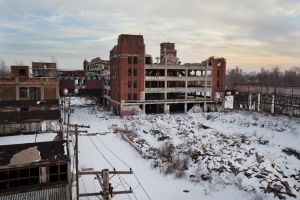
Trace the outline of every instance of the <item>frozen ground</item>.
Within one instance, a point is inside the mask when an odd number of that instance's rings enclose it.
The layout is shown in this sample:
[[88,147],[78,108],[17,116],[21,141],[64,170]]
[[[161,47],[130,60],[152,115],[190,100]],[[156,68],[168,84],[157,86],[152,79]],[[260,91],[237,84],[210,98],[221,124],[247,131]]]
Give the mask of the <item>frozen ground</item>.
[[[74,112],[71,116],[71,123],[90,125],[89,136],[83,134],[79,139],[79,157],[81,169],[101,170],[105,168],[123,171],[133,169],[135,175],[128,175],[116,176],[111,179],[115,190],[123,190],[132,187],[134,194],[128,195],[118,195],[113,199],[148,199],[147,194],[153,199],[191,200],[200,199],[272,199],[277,198],[300,199],[300,166],[299,154],[300,150],[300,126],[299,119],[294,119],[283,117],[266,116],[262,114],[245,112],[211,113],[194,113],[175,115],[143,115],[121,118],[110,114],[91,104],[86,107],[84,99],[73,99]],[[99,183],[91,176],[84,175],[80,179],[80,193],[100,191]],[[92,197],[88,199],[98,199]]]

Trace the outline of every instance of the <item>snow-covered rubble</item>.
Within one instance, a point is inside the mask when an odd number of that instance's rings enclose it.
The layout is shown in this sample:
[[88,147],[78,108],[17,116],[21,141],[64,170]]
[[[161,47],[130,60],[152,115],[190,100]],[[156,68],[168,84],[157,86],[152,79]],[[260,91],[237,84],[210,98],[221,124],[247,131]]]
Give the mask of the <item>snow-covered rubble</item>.
[[[271,199],[275,197],[281,199],[300,199],[300,167],[299,153],[300,149],[300,126],[299,119],[290,118],[283,116],[272,116],[249,112],[205,113],[193,113],[173,115],[158,114],[154,115],[147,115],[143,114],[121,118],[110,114],[95,106],[89,107],[76,106],[70,122],[91,125],[89,133],[97,133],[90,140],[102,138],[114,151],[131,165],[135,171],[140,174],[154,199],[195,199],[199,198],[204,199]],[[105,168],[104,164],[96,159],[90,143],[86,136],[80,136],[81,165]],[[174,188],[175,184],[180,184],[179,190]],[[191,193],[182,194],[184,189]],[[133,152],[140,154],[138,158]],[[188,182],[181,182],[177,179],[183,180]],[[175,178],[171,181],[170,176]],[[156,172],[157,176],[152,173]]]
[[[126,135],[129,140],[141,149],[144,158],[152,159],[152,167],[161,169],[159,170],[166,174],[173,173],[177,177],[183,177],[191,181],[196,182],[207,181],[217,189],[224,185],[236,185],[242,190],[246,192],[262,191],[266,193],[271,193],[278,198],[282,199],[299,196],[299,170],[300,162],[299,158],[300,154],[299,147],[299,120],[286,117],[280,117],[266,116],[262,114],[245,112],[232,112],[228,113],[195,113],[176,115],[143,115],[127,117],[120,120],[120,127],[114,128],[120,133]],[[289,146],[289,151],[285,148]]]

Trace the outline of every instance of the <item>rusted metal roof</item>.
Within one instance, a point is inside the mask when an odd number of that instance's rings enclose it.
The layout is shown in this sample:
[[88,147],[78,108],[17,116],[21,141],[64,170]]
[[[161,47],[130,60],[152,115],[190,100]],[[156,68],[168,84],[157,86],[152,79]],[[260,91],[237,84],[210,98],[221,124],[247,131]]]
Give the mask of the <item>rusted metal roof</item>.
[[63,186],[50,188],[42,189],[37,189],[30,191],[20,193],[12,194],[5,194],[7,195],[0,194],[0,200],[70,200],[70,194],[69,187],[65,185]]

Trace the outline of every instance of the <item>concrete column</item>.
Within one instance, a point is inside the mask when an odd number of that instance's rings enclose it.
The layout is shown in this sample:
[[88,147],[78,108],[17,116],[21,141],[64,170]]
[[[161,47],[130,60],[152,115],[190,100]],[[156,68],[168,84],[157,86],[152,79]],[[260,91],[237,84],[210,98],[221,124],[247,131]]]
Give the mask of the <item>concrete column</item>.
[[260,110],[261,96],[261,94],[257,94],[258,98],[257,107],[257,111],[261,111]]
[[44,95],[44,86],[43,84],[40,88],[41,94],[41,100],[45,100]]
[[169,114],[169,105],[166,104],[168,103],[164,103],[164,112],[165,114]]
[[16,96],[16,100],[20,100],[19,90],[19,86],[16,86],[15,88]]
[[184,112],[187,113],[187,103],[184,103]]
[[248,109],[251,110],[252,110],[252,93],[249,93],[248,96]]
[[207,112],[207,104],[205,100],[203,110],[205,112]]
[[271,111],[272,114],[274,114],[275,108],[275,96],[273,93],[272,98]]

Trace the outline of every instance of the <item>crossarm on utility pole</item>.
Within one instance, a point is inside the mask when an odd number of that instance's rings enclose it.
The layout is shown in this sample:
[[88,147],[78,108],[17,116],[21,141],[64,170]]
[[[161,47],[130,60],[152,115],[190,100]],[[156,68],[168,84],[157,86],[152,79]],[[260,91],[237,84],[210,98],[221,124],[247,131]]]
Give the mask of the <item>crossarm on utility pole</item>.
[[[103,172],[101,171],[82,171],[78,173],[81,175],[91,175],[100,174]],[[133,171],[109,171],[109,174],[133,174]]]
[[79,197],[85,197],[92,196],[96,196],[101,195],[102,197],[103,193],[102,192],[98,193],[100,192],[96,193],[89,193],[79,194]]

